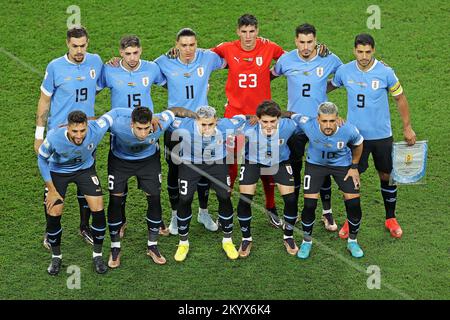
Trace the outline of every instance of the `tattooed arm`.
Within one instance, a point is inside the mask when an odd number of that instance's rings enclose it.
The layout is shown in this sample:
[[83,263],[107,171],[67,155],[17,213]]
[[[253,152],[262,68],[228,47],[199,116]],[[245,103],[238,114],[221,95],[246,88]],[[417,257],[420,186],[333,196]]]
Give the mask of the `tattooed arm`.
[[190,110],[186,109],[182,107],[172,107],[168,109],[173,112],[177,117],[187,117],[196,119],[197,118],[197,114],[194,112]]
[[36,129],[34,147],[36,154],[38,153],[38,150],[43,141],[44,137],[43,137],[45,126],[46,128],[47,123],[50,106],[51,97],[46,95],[41,91],[40,99],[39,99],[37,111],[36,116]]

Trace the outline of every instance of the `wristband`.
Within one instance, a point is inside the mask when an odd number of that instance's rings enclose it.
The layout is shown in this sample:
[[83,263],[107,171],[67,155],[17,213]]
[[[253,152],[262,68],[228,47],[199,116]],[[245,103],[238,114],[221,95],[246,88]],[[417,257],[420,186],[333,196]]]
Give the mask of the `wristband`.
[[37,126],[36,125],[35,138],[36,139],[44,140],[42,139],[44,139],[44,135],[45,127]]
[[356,164],[352,163],[350,167],[352,169],[358,169],[358,164]]

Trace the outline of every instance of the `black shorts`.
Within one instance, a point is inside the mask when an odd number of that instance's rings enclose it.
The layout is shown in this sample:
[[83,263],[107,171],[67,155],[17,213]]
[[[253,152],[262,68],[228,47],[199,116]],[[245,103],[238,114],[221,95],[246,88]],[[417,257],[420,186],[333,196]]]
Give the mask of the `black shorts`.
[[290,186],[294,186],[294,180],[292,168],[289,161],[285,161],[275,166],[269,167],[261,164],[253,163],[243,163],[240,168],[239,175],[239,181],[240,185],[251,185],[256,184],[259,179],[262,175],[269,175],[273,176],[274,182],[281,185]]
[[346,167],[334,166],[335,167],[327,166],[323,166],[307,163],[306,161],[303,188],[304,194],[318,194],[320,190],[323,185],[325,177],[331,175],[334,179],[338,186],[341,191],[345,193],[355,194],[359,194],[359,190],[355,190],[353,180],[354,179],[348,178],[345,182],[344,179],[350,167],[351,166]]
[[151,195],[159,195],[161,190],[161,182],[162,180],[161,173],[160,152],[158,151],[153,155],[144,159],[138,160],[126,160],[118,158],[110,150],[108,157],[108,188],[111,193],[116,194],[124,193],[127,185],[128,179],[133,176],[137,176],[138,188]]
[[223,198],[229,198],[231,190],[230,188],[231,182],[228,172],[228,165],[224,163],[218,164],[185,164],[183,163],[179,165],[179,191],[180,197],[184,197],[190,199],[194,194],[200,181],[209,181],[211,187],[215,190],[218,197]]
[[296,162],[301,162],[305,152],[305,148],[307,143],[309,140],[307,136],[305,134],[301,133],[296,133],[290,137],[287,142],[287,144],[290,150],[290,161],[291,163]]
[[92,196],[101,196],[103,195],[100,181],[96,173],[95,164],[89,168],[81,170],[71,173],[64,173],[50,172],[53,183],[58,193],[64,198],[67,190],[68,184],[72,182],[76,184],[79,190],[83,195]]
[[361,157],[359,163],[359,172],[362,173],[366,171],[369,166],[368,159],[371,152],[376,170],[381,172],[390,174],[393,168],[392,152],[393,146],[393,136],[384,139],[372,140],[363,140],[363,149]]

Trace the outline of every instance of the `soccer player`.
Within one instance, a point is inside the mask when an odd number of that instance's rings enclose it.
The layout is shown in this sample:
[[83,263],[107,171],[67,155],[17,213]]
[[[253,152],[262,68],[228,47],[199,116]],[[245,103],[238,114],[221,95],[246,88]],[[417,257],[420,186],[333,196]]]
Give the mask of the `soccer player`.
[[180,262],[185,260],[189,250],[189,243],[188,238],[190,221],[192,216],[191,207],[194,193],[198,186],[198,182],[204,177],[208,180],[216,193],[219,204],[219,223],[223,232],[222,247],[228,258],[233,260],[238,258],[238,253],[232,242],[233,218],[233,210],[230,196],[231,190],[226,159],[227,153],[225,140],[229,135],[233,135],[244,125],[246,117],[242,115],[237,115],[230,119],[218,119],[214,108],[207,106],[202,106],[197,109],[197,119],[188,118],[175,120],[170,128],[173,132],[171,137],[175,141],[182,140],[173,149],[171,155],[173,161],[179,164],[179,181],[180,195],[177,213],[178,219],[177,223],[180,240],[175,256],[175,260]]
[[[343,63],[334,53],[322,58],[318,53],[317,45],[316,30],[314,26],[306,23],[297,27],[295,31],[295,43],[297,48],[283,55],[277,62],[272,70],[273,76],[279,76],[283,75],[287,78],[288,102],[287,110],[302,114],[311,117],[317,117],[317,109],[320,103],[327,101],[327,85],[329,76],[335,73],[337,69]],[[306,144],[308,140],[307,136],[299,131],[287,142],[291,152],[290,162],[292,167],[295,181],[296,196],[298,200],[301,183],[301,173],[303,157]],[[323,211],[322,220],[327,230],[332,231],[337,231],[337,226],[332,216],[331,201],[331,177],[327,176],[320,190]]]
[[242,240],[239,249],[239,256],[245,259],[250,253],[253,240],[251,234],[252,200],[256,191],[256,183],[261,176],[272,175],[284,202],[284,233],[283,237],[285,248],[290,255],[296,255],[298,248],[293,237],[293,230],[297,217],[297,203],[294,191],[294,179],[292,175],[292,168],[289,163],[290,151],[286,143],[296,130],[296,123],[289,119],[280,119],[282,113],[279,105],[270,99],[261,103],[256,110],[258,121],[255,126],[248,122],[243,129],[246,141],[245,150],[245,160],[240,169],[239,185],[240,197],[237,209],[238,218],[242,233]]
[[[129,35],[121,38],[119,48],[121,58],[117,63],[119,67],[114,67],[113,65],[105,64],[99,83],[100,88],[108,87],[111,92],[111,108],[133,108],[139,106],[147,106],[153,113],[153,102],[151,96],[151,84],[164,85],[166,81],[157,64],[151,61],[141,60],[142,50],[140,39],[134,35]],[[126,183],[126,187],[122,197],[122,225],[120,229],[120,237],[123,238],[126,226],[127,226],[125,210],[126,199],[128,188]],[[161,220],[162,225],[159,232],[163,235],[168,235],[168,231],[165,227],[163,221]]]
[[[77,110],[83,110],[89,118],[94,116],[94,106],[98,79],[101,74],[103,64],[100,57],[96,54],[87,53],[89,41],[88,34],[84,27],[75,27],[67,31],[67,36],[66,43],[69,51],[61,57],[53,60],[48,64],[42,84],[40,88],[41,92],[37,110],[34,148],[37,153],[43,141],[45,128],[47,125],[47,131],[55,128],[59,125],[66,123],[68,114],[72,111]],[[77,195],[80,208],[80,234],[88,243],[93,244],[92,234],[89,225],[90,212],[86,200],[80,191],[81,190],[77,190]],[[45,235],[44,241],[44,245],[48,250],[50,246]],[[47,189],[44,194],[44,201],[47,194]]]
[[196,116],[192,111],[189,115],[188,110],[180,108],[173,108],[154,115],[160,119],[161,127],[153,132],[151,123],[153,116],[152,111],[146,107],[138,107],[134,108],[116,108],[117,115],[110,129],[112,135],[111,144],[108,160],[108,188],[110,192],[110,197],[108,209],[108,222],[111,241],[111,252],[108,263],[109,268],[116,268],[120,266],[121,245],[120,240],[120,231],[123,219],[121,209],[122,198],[127,186],[128,179],[133,176],[137,176],[138,187],[145,192],[148,204],[146,217],[148,230],[147,254],[157,264],[166,264],[166,259],[161,254],[158,248],[157,243],[162,217],[162,211],[160,199],[160,192],[162,179],[161,175],[160,150],[158,141],[160,136],[169,126],[173,122],[175,115],[180,116],[190,115]]
[[[171,59],[165,55],[161,55],[155,61],[159,66],[167,81],[168,95],[168,107],[179,106],[194,111],[201,106],[208,105],[207,95],[208,91],[208,83],[211,73],[216,70],[224,68],[226,64],[217,54],[211,51],[197,48],[197,35],[191,28],[183,28],[177,33],[175,46],[178,53],[178,58]],[[169,155],[173,147],[173,143],[169,131],[166,131],[164,138],[165,144],[165,154],[168,165],[168,187],[169,197],[172,209],[172,216],[169,228],[170,233],[175,235],[178,234],[177,221],[177,210],[179,198],[178,179],[178,166],[174,164]],[[202,177],[198,184],[199,210],[197,217],[197,221],[203,224],[207,230],[215,231],[219,228],[213,220],[207,210],[209,184],[207,179]]]
[[95,121],[88,121],[87,115],[81,111],[77,110],[69,113],[67,120],[68,126],[53,129],[49,131],[46,138],[38,149],[38,167],[48,189],[45,205],[47,210],[47,229],[48,239],[51,245],[52,257],[51,262],[47,270],[50,275],[57,275],[60,271],[62,260],[61,247],[60,249],[62,231],[61,224],[61,216],[63,211],[65,194],[69,183],[74,182],[85,197],[92,214],[93,254],[93,261],[96,272],[101,274],[107,272],[107,267],[102,258],[102,248],[106,227],[106,220],[103,206],[102,189],[96,172],[93,152],[112,123],[115,115],[111,111]]
[[[381,191],[386,213],[385,227],[389,230],[392,237],[400,238],[403,232],[396,218],[395,211],[397,196],[397,187],[389,184],[390,174],[392,170],[392,148],[393,144],[388,97],[388,92],[394,97],[403,123],[403,132],[404,138],[408,145],[414,145],[417,137],[411,125],[408,102],[400,82],[392,69],[375,59],[375,42],[372,36],[368,34],[360,34],[355,37],[354,46],[354,53],[356,60],[339,67],[331,83],[335,87],[345,86],[347,92],[348,106],[347,119],[357,127],[364,138],[363,151],[359,165],[359,172],[363,173],[368,167],[368,158],[371,153],[380,179]],[[350,229],[347,220],[339,232],[340,238],[347,238]]]
[[309,142],[306,161],[303,187],[304,195],[304,205],[301,216],[304,238],[297,255],[301,260],[309,257],[312,245],[312,232],[315,219],[315,211],[319,196],[319,192],[325,178],[331,175],[344,193],[345,206],[350,227],[347,248],[353,257],[363,257],[363,252],[356,239],[362,217],[359,192],[360,184],[358,169],[358,163],[361,158],[363,138],[354,125],[348,122],[338,128],[338,110],[336,105],[330,102],[325,102],[318,105],[318,118],[313,118],[297,115],[292,116],[302,132],[307,135]]

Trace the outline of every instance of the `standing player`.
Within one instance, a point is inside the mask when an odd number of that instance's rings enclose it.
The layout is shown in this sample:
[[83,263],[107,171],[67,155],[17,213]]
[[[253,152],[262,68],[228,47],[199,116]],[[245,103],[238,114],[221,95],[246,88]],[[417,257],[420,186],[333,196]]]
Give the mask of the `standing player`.
[[[153,132],[151,123],[153,115],[150,109],[146,107],[137,107],[133,108],[118,108],[116,118],[110,130],[112,135],[111,144],[108,160],[108,188],[110,192],[110,199],[108,209],[108,222],[111,239],[111,252],[108,263],[108,267],[115,268],[120,266],[121,243],[119,234],[123,219],[121,209],[122,197],[126,189],[129,178],[133,176],[137,176],[138,187],[145,192],[148,205],[146,218],[148,230],[147,254],[157,264],[165,264],[166,260],[161,254],[157,245],[158,235],[162,218],[162,210],[160,201],[161,177],[161,168],[159,146],[159,137],[168,126],[174,121],[174,112],[179,116],[185,116],[188,110],[173,108],[156,115],[160,120],[162,127]],[[191,112],[191,116],[196,115]]]
[[[252,14],[245,14],[238,18],[236,32],[240,40],[222,43],[211,49],[226,60],[228,67],[228,76],[225,91],[227,98],[227,102],[225,106],[225,117],[230,118],[238,114],[255,115],[257,106],[263,101],[271,98],[270,80],[270,67],[273,60],[276,60],[283,55],[284,51],[280,46],[273,42],[258,38],[258,21]],[[269,216],[269,222],[275,227],[280,228],[282,224],[277,215],[275,206],[274,189],[274,182],[271,176],[266,175],[261,177],[266,198],[266,206]],[[242,138],[237,137],[230,145],[234,148],[236,156],[234,163],[229,166],[231,182],[232,189],[237,175],[238,166],[237,163],[237,155],[242,147],[243,143]]]
[[189,243],[188,238],[190,221],[192,216],[191,208],[194,194],[200,180],[205,177],[215,190],[219,204],[219,220],[223,233],[222,247],[228,258],[233,260],[238,258],[238,253],[232,242],[233,220],[233,210],[230,195],[231,191],[226,158],[226,140],[229,135],[233,135],[245,124],[246,117],[242,115],[237,115],[231,119],[217,119],[215,108],[208,106],[202,106],[196,111],[197,119],[188,118],[174,121],[171,127],[173,141],[182,140],[171,152],[172,161],[179,163],[179,175],[180,197],[178,207],[178,230],[180,241],[175,256],[175,260],[180,262],[185,260],[189,250]]
[[[111,91],[111,108],[133,108],[139,106],[147,106],[153,113],[153,102],[151,96],[151,88],[152,84],[165,85],[165,79],[160,70],[157,64],[151,61],[141,60],[142,49],[140,39],[134,35],[121,37],[119,51],[122,59],[117,62],[119,67],[115,67],[108,64],[105,65],[99,83],[100,88],[108,87]],[[126,226],[125,204],[128,188],[126,183],[126,187],[122,197],[122,225],[120,231],[120,237],[123,238]],[[168,231],[163,222],[159,232],[164,235],[168,235]]]
[[292,118],[298,123],[300,130],[306,134],[309,140],[307,155],[303,188],[304,194],[304,206],[301,215],[304,238],[297,256],[303,260],[309,257],[312,245],[312,231],[315,220],[315,212],[321,186],[325,177],[332,175],[337,184],[344,194],[344,200],[350,227],[350,232],[347,248],[353,256],[359,258],[364,255],[356,239],[362,217],[359,191],[360,183],[358,170],[358,163],[361,158],[363,138],[354,125],[348,122],[338,128],[338,111],[335,103],[325,102],[318,106],[318,117],[312,119],[305,116],[294,115]]
[[[318,56],[316,30],[314,26],[309,24],[302,24],[297,27],[295,31],[295,43],[297,48],[287,53],[280,58],[272,70],[272,75],[277,76],[283,75],[287,77],[288,100],[287,110],[305,115],[309,117],[317,117],[317,107],[323,102],[327,101],[327,89],[328,77],[336,72],[337,68],[343,63],[334,53],[324,57]],[[301,177],[302,161],[306,144],[308,140],[307,136],[299,131],[288,142],[291,153],[290,160],[295,181],[296,195],[298,200],[301,183]],[[337,231],[337,227],[332,216],[331,201],[331,177],[327,176],[320,191],[322,201],[323,213],[322,220],[327,230],[332,231]]]
[[[388,91],[394,97],[403,123],[403,132],[404,138],[408,145],[415,145],[416,137],[411,125],[408,102],[400,82],[392,69],[374,58],[375,48],[375,42],[372,36],[368,34],[360,34],[355,37],[354,50],[355,60],[340,67],[337,71],[331,83],[335,87],[345,86],[347,92],[348,106],[347,119],[357,127],[364,138],[363,151],[359,165],[359,172],[363,173],[368,167],[368,157],[372,153],[375,166],[380,178],[381,192],[383,198],[386,214],[385,226],[389,230],[392,237],[399,239],[402,235],[402,230],[396,219],[395,212],[397,192],[397,187],[389,184],[390,174],[392,170],[392,148],[393,144],[388,97]],[[347,238],[349,229],[347,220],[339,232],[340,238]]]
[[[44,79],[40,88],[41,92],[37,110],[34,149],[37,152],[44,139],[44,133],[46,125],[48,131],[62,124],[66,123],[68,114],[72,111],[77,110],[83,110],[89,118],[95,116],[94,109],[95,99],[97,87],[97,81],[101,74],[103,63],[98,55],[87,53],[87,49],[89,42],[88,33],[84,27],[75,27],[67,31],[67,36],[66,43],[69,50],[65,55],[50,62],[46,70]],[[89,243],[93,243],[92,235],[89,226],[90,211],[86,200],[78,188],[77,194],[80,210],[80,235]],[[50,249],[50,246],[45,235],[44,244],[46,248]],[[47,193],[46,189],[44,196],[44,202]]]
[[[216,70],[224,68],[226,64],[217,54],[209,50],[197,49],[197,35],[191,28],[183,28],[178,33],[176,39],[176,47],[178,54],[178,58],[172,59],[163,54],[155,60],[167,80],[168,96],[168,107],[181,106],[194,112],[200,106],[208,105],[207,95],[208,91],[208,83],[211,73]],[[174,146],[169,132],[167,131],[164,136],[165,146],[165,154],[168,165],[168,189],[172,210],[172,218],[169,227],[170,234],[178,234],[177,221],[177,210],[179,198],[178,179],[178,166],[174,164],[169,154]],[[198,184],[199,210],[197,221],[203,224],[207,230],[216,231],[218,228],[217,224],[212,220],[207,208],[209,184],[207,179],[202,177]]]
[[92,214],[93,252],[93,261],[96,272],[101,274],[106,272],[107,268],[102,257],[102,248],[106,227],[106,220],[103,206],[102,189],[96,172],[93,152],[110,126],[112,125],[114,117],[113,110],[96,121],[88,121],[87,115],[81,111],[77,110],[69,113],[67,118],[68,126],[54,129],[49,131],[46,138],[41,145],[38,152],[38,165],[42,176],[48,189],[45,205],[47,210],[47,229],[48,239],[51,245],[52,257],[51,263],[47,270],[50,275],[57,275],[61,269],[62,258],[60,245],[62,232],[61,217],[63,211],[65,194],[69,183],[74,182],[85,197]]
[[245,152],[245,162],[241,165],[239,183],[240,198],[237,209],[238,218],[242,233],[242,239],[239,251],[240,257],[244,258],[249,255],[252,245],[251,227],[252,211],[251,207],[253,198],[256,191],[256,183],[261,176],[272,175],[284,200],[284,234],[283,238],[285,247],[289,254],[296,255],[298,248],[293,237],[293,230],[297,217],[297,203],[294,191],[294,179],[292,175],[292,168],[289,163],[290,154],[287,142],[296,130],[296,124],[291,119],[281,119],[281,109],[274,101],[268,100],[259,105],[255,113],[259,122],[255,125],[247,123],[243,130],[246,139]]

